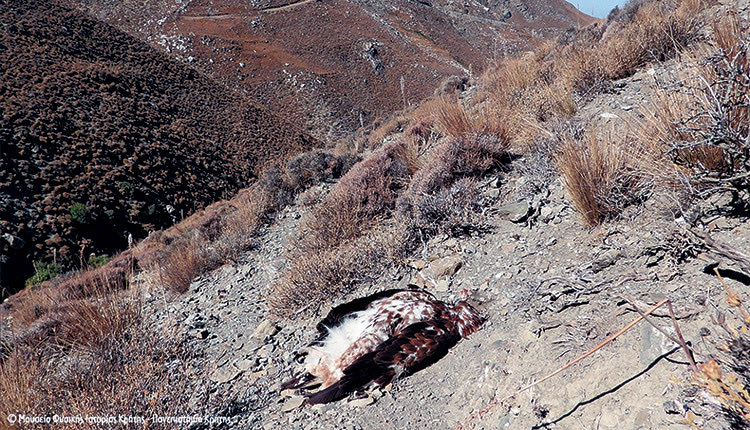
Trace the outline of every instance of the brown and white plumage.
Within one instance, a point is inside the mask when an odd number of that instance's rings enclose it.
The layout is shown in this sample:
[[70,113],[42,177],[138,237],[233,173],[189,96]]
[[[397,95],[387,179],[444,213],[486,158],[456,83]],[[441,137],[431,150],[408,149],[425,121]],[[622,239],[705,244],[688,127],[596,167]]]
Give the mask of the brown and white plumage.
[[320,391],[310,394],[307,402],[311,404],[324,403],[337,400],[372,383],[384,386],[400,375],[411,374],[439,360],[462,338],[476,331],[483,321],[478,312],[466,302],[460,301],[453,306],[438,300],[431,294],[423,290],[388,290],[335,307],[317,327],[320,337],[303,351],[307,354],[302,368],[295,377],[283,384],[282,388],[320,387]]

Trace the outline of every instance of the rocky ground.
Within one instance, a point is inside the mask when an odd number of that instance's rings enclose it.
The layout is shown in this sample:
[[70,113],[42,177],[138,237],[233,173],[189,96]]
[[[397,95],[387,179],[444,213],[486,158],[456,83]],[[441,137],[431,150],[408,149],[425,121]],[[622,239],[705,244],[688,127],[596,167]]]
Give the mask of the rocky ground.
[[[670,297],[683,335],[702,359],[715,328],[710,319],[724,304],[725,293],[710,267],[720,261],[707,254],[692,254],[690,247],[696,241],[666,214],[644,209],[629,218],[591,230],[582,226],[580,217],[569,204],[559,179],[534,183],[545,174],[521,174],[518,169],[488,180],[486,194],[498,202],[487,211],[493,228],[481,236],[458,238],[439,237],[429,241],[408,266],[394,273],[383,273],[377,282],[336,302],[388,288],[420,285],[434,292],[440,299],[453,300],[466,289],[488,320],[480,331],[457,345],[446,358],[422,372],[396,382],[389,391],[375,391],[358,398],[316,407],[300,407],[302,398],[291,392],[279,393],[279,386],[294,366],[294,352],[314,338],[314,324],[327,312],[329,307],[311,308],[292,321],[267,320],[264,293],[284,264],[284,247],[309,208],[298,204],[284,211],[264,235],[260,247],[238,264],[224,267],[193,282],[189,292],[162,308],[158,292],[151,297],[159,306],[155,317],[176,327],[197,348],[205,353],[210,379],[196,391],[195,404],[210,399],[232,399],[238,407],[213,411],[232,414],[242,428],[452,428],[495,400],[548,374],[607,338],[638,316],[629,301],[643,311],[663,298]],[[478,428],[531,428],[547,423],[550,428],[650,429],[680,428],[686,408],[693,411],[705,428],[727,428],[707,404],[709,400],[680,382],[688,369],[684,354],[660,332],[643,322],[587,359],[497,407],[469,424]],[[750,232],[746,220],[710,215],[718,199],[699,207],[708,232],[740,249],[750,249]],[[653,320],[668,332],[674,331],[665,309],[655,312]],[[747,291],[746,278],[726,279],[732,289]],[[533,163],[532,155],[514,162],[519,165]],[[330,186],[322,185],[312,192],[324,193]],[[732,269],[724,260],[719,267]]]
[[[515,160],[507,170],[485,178],[486,215],[491,227],[487,232],[469,237],[434,237],[406,265],[351,294],[322,305],[313,304],[290,320],[275,321],[268,317],[264,294],[286,264],[285,251],[299,224],[310,211],[310,195],[325,195],[333,185],[323,183],[299,197],[296,204],[282,211],[263,235],[257,248],[237,264],[226,266],[195,281],[188,292],[164,305],[159,290],[149,295],[157,322],[177,328],[189,343],[206,356],[195,364],[208,367],[209,380],[197,383],[193,404],[216,405],[211,413],[231,416],[237,428],[334,428],[357,429],[454,428],[474,416],[466,428],[533,429],[689,429],[684,418],[692,411],[696,424],[706,429],[733,429],[720,414],[716,401],[689,383],[689,366],[683,350],[644,320],[579,363],[477,416],[477,412],[521,387],[538,380],[604,341],[639,316],[634,306],[643,311],[665,298],[670,298],[680,330],[699,362],[708,360],[720,333],[714,321],[718,311],[727,312],[726,292],[713,271],[717,267],[731,289],[746,299],[750,282],[732,262],[712,253],[687,228],[688,224],[746,254],[750,249],[750,227],[746,213],[728,210],[728,196],[719,194],[681,208],[670,195],[656,195],[642,206],[624,211],[620,220],[589,229],[573,208],[555,169],[543,154],[527,154]],[[440,362],[389,387],[328,405],[301,406],[303,398],[294,392],[280,392],[279,384],[291,375],[296,351],[315,338],[314,324],[334,305],[382,289],[420,285],[448,302],[466,293],[488,319],[480,331],[462,341]],[[598,96],[579,111],[576,119],[585,124],[611,125],[617,133],[645,107],[653,84],[673,66],[666,64],[649,68],[615,84],[611,92]],[[676,333],[666,307],[658,309],[650,320],[671,335]]]

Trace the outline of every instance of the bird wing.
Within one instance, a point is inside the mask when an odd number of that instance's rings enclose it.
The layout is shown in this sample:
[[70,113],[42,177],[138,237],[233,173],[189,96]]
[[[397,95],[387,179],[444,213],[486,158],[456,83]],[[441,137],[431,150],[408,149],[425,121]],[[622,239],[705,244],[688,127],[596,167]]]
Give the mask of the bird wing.
[[327,335],[329,329],[340,324],[345,317],[352,313],[364,310],[373,302],[384,298],[392,296],[400,292],[412,291],[413,292],[422,292],[433,297],[429,292],[419,289],[389,289],[339,305],[333,308],[322,321],[317,324],[316,328],[320,336],[319,340]]
[[344,370],[344,376],[337,382],[325,389],[311,395],[306,402],[310,404],[326,403],[344,398],[350,393],[363,388],[373,381],[382,386],[386,385],[398,376],[412,374],[436,362],[447,354],[450,349],[461,339],[455,328],[455,324],[447,320],[431,320],[411,324],[397,335],[384,342],[373,351],[362,356]]

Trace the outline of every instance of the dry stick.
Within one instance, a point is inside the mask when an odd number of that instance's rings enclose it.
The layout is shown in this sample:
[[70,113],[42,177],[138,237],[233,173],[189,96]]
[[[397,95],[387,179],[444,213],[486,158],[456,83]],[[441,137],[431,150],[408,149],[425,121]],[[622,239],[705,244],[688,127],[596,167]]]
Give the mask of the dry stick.
[[733,248],[726,243],[714,238],[707,233],[698,231],[691,228],[690,232],[705,242],[706,246],[714,253],[731,260],[736,263],[742,271],[750,274],[750,256],[747,255]]
[[[647,322],[671,341],[679,345],[685,352],[692,369],[697,372],[699,372],[697,366],[693,359],[692,354],[682,336],[677,325],[677,321],[672,312],[670,312],[678,337],[676,338],[668,333],[649,318],[645,316],[635,304],[634,302],[625,297],[621,297],[626,301],[634,308],[636,312],[640,314],[646,322]],[[671,306],[671,300],[670,302],[670,308]]]
[[669,311],[680,345],[685,352],[688,359],[692,368],[696,373],[700,373],[695,362],[685,341],[678,324],[674,313],[671,301],[670,299],[667,304]]
[[475,413],[457,426],[457,429],[461,429],[478,417],[485,414],[499,404],[547,380],[591,355],[621,335],[664,304],[669,302],[669,298],[664,298],[645,312],[640,316],[628,324],[616,333],[605,340],[582,355],[576,358],[539,380],[527,385],[508,395],[498,400],[494,400],[487,406],[481,410]]

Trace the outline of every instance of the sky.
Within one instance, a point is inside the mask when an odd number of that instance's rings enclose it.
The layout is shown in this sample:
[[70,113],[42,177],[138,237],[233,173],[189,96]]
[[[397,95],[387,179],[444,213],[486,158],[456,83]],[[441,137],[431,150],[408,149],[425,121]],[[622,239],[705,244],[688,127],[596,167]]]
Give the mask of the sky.
[[585,13],[600,18],[604,18],[614,7],[619,5],[621,8],[628,0],[567,0],[572,4]]

